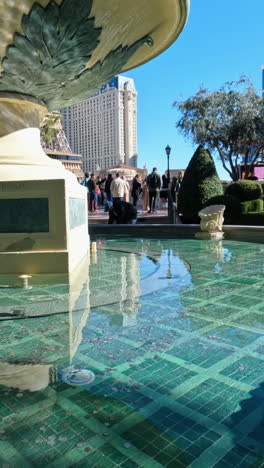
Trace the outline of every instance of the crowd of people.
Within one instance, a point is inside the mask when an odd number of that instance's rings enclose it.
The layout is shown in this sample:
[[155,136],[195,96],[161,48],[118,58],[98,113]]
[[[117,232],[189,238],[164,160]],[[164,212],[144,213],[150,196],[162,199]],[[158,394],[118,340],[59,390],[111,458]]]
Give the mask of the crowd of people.
[[[137,205],[141,194],[142,198],[142,208],[149,213],[155,213],[157,196],[159,193],[161,202],[170,204],[177,202],[177,198],[183,177],[183,173],[180,171],[177,178],[173,177],[171,183],[166,174],[164,174],[160,177],[155,166],[151,173],[142,181],[140,175],[136,174],[132,181],[131,188],[128,181],[117,172],[114,178],[110,172],[105,179],[92,174],[85,173],[85,177],[81,184],[85,186],[87,190],[88,206],[89,212],[93,213],[98,211],[100,205],[104,207],[105,211],[109,211],[109,224],[115,223],[124,224],[135,224],[137,217]],[[130,204],[130,194],[132,202]]]

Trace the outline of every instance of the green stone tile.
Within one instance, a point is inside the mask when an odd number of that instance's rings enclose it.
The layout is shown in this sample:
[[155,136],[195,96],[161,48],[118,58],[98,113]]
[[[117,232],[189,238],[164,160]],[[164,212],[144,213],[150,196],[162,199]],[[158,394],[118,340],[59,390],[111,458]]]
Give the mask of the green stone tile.
[[251,356],[245,356],[245,358],[239,360],[235,363],[225,368],[220,373],[231,378],[232,379],[243,382],[248,383],[251,385],[255,384],[256,385],[260,384],[263,380],[264,361],[258,359]]
[[235,466],[233,465],[232,464],[227,462],[222,459],[221,461],[220,461],[216,464],[215,464],[213,468],[232,468]]
[[240,347],[244,347],[249,345],[263,336],[261,334],[242,329],[234,326],[222,326],[217,328],[212,328],[209,336],[214,336],[216,341],[220,343],[224,343],[231,344],[232,342],[232,346]]
[[175,458],[180,455],[181,451],[178,446],[173,443],[169,445],[163,449],[163,453],[164,453],[172,457],[173,458]]
[[155,456],[155,460],[159,462],[162,466],[166,466],[168,464],[172,462],[173,458],[165,453],[163,452],[161,452]]
[[[149,468],[163,466],[177,468],[190,466],[199,467],[260,467],[264,462],[245,445],[245,434],[255,443],[264,449],[259,418],[254,417],[262,409],[263,355],[263,256],[257,244],[223,242],[224,256],[220,272],[214,271],[218,260],[209,243],[194,239],[148,240],[113,239],[105,242],[104,246],[123,250],[119,253],[103,250],[98,252],[97,264],[90,266],[90,293],[93,304],[103,292],[104,300],[111,300],[111,305],[96,304],[90,311],[87,323],[82,331],[82,341],[73,358],[73,363],[94,371],[96,378],[92,386],[83,388],[73,388],[61,383],[39,392],[27,392],[0,386],[0,444],[5,444],[0,457],[0,465],[23,466],[38,466],[90,468],[140,467]],[[68,318],[64,315],[0,323],[0,361],[21,364],[34,363],[66,367],[69,363],[69,339]],[[0,292],[0,305],[38,304],[39,309],[52,300],[57,304],[67,300],[68,285],[61,283],[54,285],[47,284],[28,291]],[[152,275],[168,262],[168,248],[171,252],[173,280],[164,286],[163,273],[156,273],[157,288],[152,294],[135,297],[139,290],[138,273],[152,281]],[[132,262],[126,273],[127,291],[133,291],[133,300],[120,302],[119,297],[124,280],[120,266]],[[147,258],[143,251],[158,259],[158,265]],[[73,315],[73,325],[78,327],[77,315]],[[51,436],[55,436],[55,446],[49,444]]]
[[225,348],[220,348],[213,344],[207,341],[203,341],[198,338],[194,338],[184,344],[184,346],[179,346],[172,349],[167,353],[174,356],[179,358],[188,363],[197,365],[206,368],[208,368],[226,357],[230,354],[230,350]]
[[186,465],[182,463],[178,460],[177,459],[175,460],[175,459],[173,460],[166,465],[167,468],[185,468],[186,466]]
[[127,460],[121,464],[120,465],[121,467],[126,468],[138,468],[139,466],[138,464],[131,460]]
[[[240,307],[244,309],[250,307],[251,307],[263,301],[263,299],[259,297],[255,297],[253,302],[252,297],[251,297],[244,294],[238,295],[233,294],[225,298],[225,304],[236,305],[234,306]],[[245,284],[248,284],[248,278],[245,278]]]
[[264,328],[264,321],[263,314],[260,310],[258,313],[252,311],[232,321],[232,325],[238,326],[240,325],[263,332]]

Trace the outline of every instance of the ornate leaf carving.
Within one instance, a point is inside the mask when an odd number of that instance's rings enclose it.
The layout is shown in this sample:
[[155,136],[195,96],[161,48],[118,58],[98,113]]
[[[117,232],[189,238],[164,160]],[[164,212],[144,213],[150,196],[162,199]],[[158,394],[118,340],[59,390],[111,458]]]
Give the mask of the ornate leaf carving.
[[92,52],[98,45],[101,29],[95,27],[94,18],[89,18],[93,0],[64,0],[59,6],[52,0],[44,9],[40,4],[35,3],[28,15],[23,16],[22,23],[24,34],[15,33],[14,44],[8,47],[7,56],[3,58],[2,65],[4,70],[0,78],[0,91],[9,91],[33,96],[45,102],[50,110],[58,109],[74,103],[95,92],[115,75],[120,72],[130,58],[143,43],[152,44],[151,39],[146,36],[130,46],[120,46],[108,54],[102,62],[98,62],[90,69],[85,69],[85,65],[91,56]]
[[112,79],[115,75],[119,73],[130,58],[143,44],[150,46],[152,45],[152,40],[148,35],[130,46],[126,46],[124,47],[120,46],[116,49],[108,54],[102,62],[98,61],[92,68],[86,69],[74,80],[66,83],[59,91],[59,92],[48,104],[51,109],[56,109],[61,108],[61,102],[63,102],[63,107],[73,105],[76,101],[76,96],[78,96],[78,100],[83,99],[96,92],[99,88]]
[[15,33],[14,44],[8,48],[8,53],[2,62],[4,71],[0,79],[0,90],[18,92],[35,96],[45,101],[45,93],[47,89],[57,89],[65,79],[71,80],[83,69],[92,52],[98,44],[101,29],[95,27],[93,18],[88,19],[92,4],[92,0],[78,0],[78,7],[74,6],[72,0],[64,0],[60,6],[52,1],[44,8],[37,3],[34,4],[29,14],[23,16],[22,24],[25,35]]

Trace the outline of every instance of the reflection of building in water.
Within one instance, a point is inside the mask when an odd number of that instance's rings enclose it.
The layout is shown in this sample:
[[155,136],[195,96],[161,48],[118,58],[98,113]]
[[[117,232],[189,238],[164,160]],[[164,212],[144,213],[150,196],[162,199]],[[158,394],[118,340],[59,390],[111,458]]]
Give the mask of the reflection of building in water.
[[136,324],[136,316],[138,312],[140,305],[138,299],[140,292],[140,269],[139,271],[140,255],[130,254],[126,256],[121,257],[121,300],[119,304],[120,308],[120,313],[122,314],[123,318],[122,322],[123,326],[132,326]]
[[[63,275],[54,277],[43,275],[37,278],[32,277],[31,284],[32,288],[25,290],[21,288],[11,288],[13,297],[9,299],[9,306],[1,308],[0,349],[0,385],[33,391],[44,389],[52,381],[56,380],[56,369],[59,364],[66,366],[70,364],[82,338],[82,330],[87,320],[89,310],[88,277],[89,258],[87,257],[70,276]],[[20,319],[12,318],[12,311],[20,309]],[[10,298],[10,288],[8,292]]]
[[138,298],[140,294],[140,265],[141,255],[139,254],[107,250],[100,250],[100,268],[96,265],[91,265],[91,273],[90,277],[91,287],[93,294],[91,298],[91,307],[97,307],[109,305],[114,305],[110,317],[113,324],[122,326],[130,326],[135,324],[135,316],[137,315],[140,304]]

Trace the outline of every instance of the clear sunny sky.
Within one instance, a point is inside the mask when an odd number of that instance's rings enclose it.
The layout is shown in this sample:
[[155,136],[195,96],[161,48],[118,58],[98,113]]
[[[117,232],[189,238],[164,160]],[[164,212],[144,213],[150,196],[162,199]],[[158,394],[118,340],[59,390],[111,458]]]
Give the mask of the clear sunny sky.
[[[172,149],[170,159],[170,168],[185,168],[193,154],[195,148],[190,141],[185,141],[174,126],[178,116],[176,109],[172,107],[173,101],[185,99],[195,94],[201,84],[211,90],[217,89],[227,81],[236,80],[243,74],[249,75],[257,91],[261,93],[262,82],[261,67],[264,62],[264,32],[263,28],[264,8],[264,0],[191,0],[191,9],[188,21],[181,35],[175,43],[158,57],[134,70],[129,71],[124,75],[134,79],[138,94],[138,166],[142,167],[145,162],[149,170],[156,165],[161,174],[167,167],[167,160],[164,148],[169,144]],[[221,178],[229,178],[227,173],[215,157],[218,173]]]

